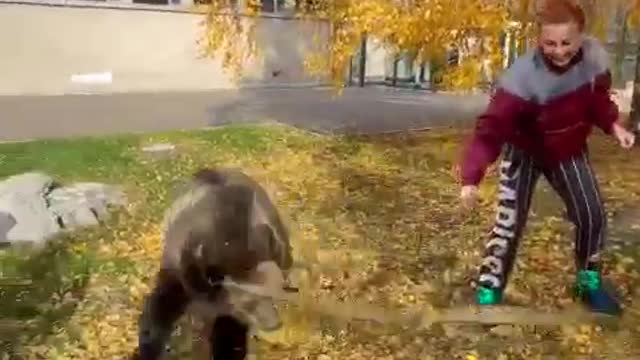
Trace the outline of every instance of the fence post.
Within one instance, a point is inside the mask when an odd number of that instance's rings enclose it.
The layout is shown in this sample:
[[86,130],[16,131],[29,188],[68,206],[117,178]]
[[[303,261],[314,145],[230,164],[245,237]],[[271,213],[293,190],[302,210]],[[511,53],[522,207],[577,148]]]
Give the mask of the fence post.
[[353,60],[354,60],[353,56],[350,57],[348,73],[347,86],[352,86],[353,84]]
[[392,87],[396,87],[397,83],[397,78],[399,57],[397,55],[394,55],[393,65],[392,82]]
[[365,82],[366,68],[367,46],[367,34],[365,33],[362,37],[360,50],[359,73],[359,85],[360,87],[364,87]]

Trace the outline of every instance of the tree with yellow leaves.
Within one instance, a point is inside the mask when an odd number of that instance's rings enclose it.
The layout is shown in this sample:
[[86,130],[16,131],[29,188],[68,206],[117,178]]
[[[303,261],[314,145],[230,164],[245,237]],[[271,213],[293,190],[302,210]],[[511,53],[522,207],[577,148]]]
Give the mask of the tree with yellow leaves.
[[[443,63],[447,50],[456,49],[463,55],[457,65],[447,69],[442,78],[442,85],[447,88],[470,89],[477,85],[483,73],[497,73],[531,43],[535,28],[533,20],[538,1],[533,0],[270,0],[278,4],[292,1],[292,17],[327,21],[332,25],[328,41],[305,56],[305,70],[312,75],[320,75],[330,78],[336,87],[341,88],[344,84],[354,56],[358,53],[364,38],[373,39],[383,45],[394,58],[406,57],[416,64],[428,62]],[[224,67],[237,77],[242,75],[245,60],[260,56],[256,42],[256,22],[263,14],[264,5],[261,0],[211,0],[203,25],[204,30],[201,42],[204,55],[221,58]],[[618,64],[614,68],[614,77],[619,78],[620,63],[624,57],[624,45],[627,34],[638,21],[638,0],[575,0],[582,5],[588,16],[588,31],[601,38],[606,37],[617,12],[623,18],[616,56]]]
[[[408,54],[415,62],[425,62],[443,58],[448,48],[453,46],[464,50],[465,58],[455,70],[445,76],[445,84],[451,87],[468,88],[476,85],[482,70],[482,60],[489,59],[487,66],[497,69],[501,66],[500,36],[508,22],[508,9],[504,1],[476,0],[317,0],[313,1],[297,1],[294,13],[299,17],[328,20],[332,26],[328,43],[319,51],[307,54],[305,63],[308,73],[328,76],[337,87],[342,87],[353,56],[358,50],[364,36],[377,40],[391,53],[397,56]],[[255,19],[261,15],[261,0],[247,0],[244,6],[238,6],[239,1],[221,0],[212,0],[205,19],[203,36],[201,41],[205,55],[221,57],[224,67],[237,75],[242,71],[242,59],[256,55],[255,36]]]

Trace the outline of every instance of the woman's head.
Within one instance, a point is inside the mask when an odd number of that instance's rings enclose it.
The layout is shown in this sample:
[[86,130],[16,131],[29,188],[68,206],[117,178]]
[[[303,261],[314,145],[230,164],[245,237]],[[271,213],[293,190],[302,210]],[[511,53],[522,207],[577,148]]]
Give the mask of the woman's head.
[[567,66],[579,51],[583,42],[583,33],[585,25],[585,15],[580,6],[570,0],[543,0],[541,5],[538,10],[538,24],[539,28],[538,41],[543,54],[549,62],[556,66],[561,67]]

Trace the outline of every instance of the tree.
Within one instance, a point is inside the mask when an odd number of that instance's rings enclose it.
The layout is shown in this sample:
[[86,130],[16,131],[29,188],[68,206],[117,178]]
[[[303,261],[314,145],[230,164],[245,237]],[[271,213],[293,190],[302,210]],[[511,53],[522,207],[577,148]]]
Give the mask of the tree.
[[261,0],[211,0],[207,7],[206,15],[200,25],[205,28],[198,41],[204,56],[209,57],[217,56],[221,59],[222,65],[236,80],[242,73],[243,64],[249,59],[253,59],[256,54],[255,32],[256,28],[254,19],[260,12]]
[[[500,72],[504,56],[500,39],[505,32],[511,32],[510,39],[517,44],[516,53],[523,53],[534,32],[533,15],[540,0],[289,0],[294,5],[292,12],[294,16],[307,19],[323,19],[331,23],[331,32],[328,43],[323,45],[319,51],[306,54],[305,65],[307,71],[311,74],[328,76],[339,89],[344,85],[352,58],[361,46],[364,35],[381,43],[397,58],[406,54],[417,63],[431,62],[444,63],[447,49],[456,49],[463,55],[458,65],[447,69],[443,75],[443,85],[452,88],[469,89],[477,85],[484,69],[492,73]],[[201,42],[205,56],[220,57],[224,67],[237,77],[242,75],[243,61],[260,55],[255,41],[257,20],[263,9],[261,0],[211,0],[205,19],[202,24],[204,29]],[[584,7],[588,20],[588,31],[603,39],[607,37],[615,12],[622,10],[624,17],[621,39],[637,22],[640,0],[574,0]],[[624,41],[617,49],[618,63],[624,58]]]
[[[332,29],[329,41],[321,51],[306,54],[306,68],[309,73],[328,76],[338,88],[343,86],[352,57],[360,47],[364,34],[379,41],[393,54],[411,54],[414,61],[421,62],[444,58],[448,46],[463,48],[470,37],[482,43],[481,51],[468,51],[466,59],[446,79],[445,83],[459,87],[466,87],[477,84],[482,72],[480,58],[488,58],[495,69],[499,68],[501,56],[499,38],[508,21],[508,6],[504,1],[490,0],[313,0],[315,1],[296,1],[295,15],[302,18],[323,19],[330,21]],[[244,8],[233,6],[230,0],[212,0],[203,23],[204,29],[201,41],[205,55],[222,58],[224,67],[237,76],[241,75],[243,58],[256,55],[255,36],[255,22],[261,11],[260,0],[247,0]]]
[[636,43],[636,61],[634,75],[634,83],[632,96],[630,117],[629,121],[633,128],[633,130],[636,134],[640,134],[640,25],[640,0],[634,0],[629,2],[627,10],[627,14],[625,18],[626,22],[624,26],[632,31],[636,33],[635,39]]

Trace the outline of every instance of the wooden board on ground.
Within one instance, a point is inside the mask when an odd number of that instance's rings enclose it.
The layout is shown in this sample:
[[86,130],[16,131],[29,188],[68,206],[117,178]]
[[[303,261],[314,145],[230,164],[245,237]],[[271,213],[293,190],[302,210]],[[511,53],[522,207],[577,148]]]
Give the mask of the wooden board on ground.
[[241,284],[230,281],[225,281],[226,286],[234,287],[261,297],[271,297],[277,300],[301,307],[306,311],[315,313],[348,321],[356,320],[377,322],[381,324],[400,325],[415,327],[429,326],[436,323],[470,323],[490,325],[537,325],[552,326],[571,325],[587,323],[610,322],[618,317],[588,311],[582,307],[578,306],[566,310],[546,312],[526,307],[502,305],[494,306],[466,306],[451,308],[441,308],[417,307],[406,309],[402,309],[380,306],[360,301],[339,301],[329,296],[319,297],[310,297],[303,294],[285,293],[274,294],[263,288],[246,284]]

